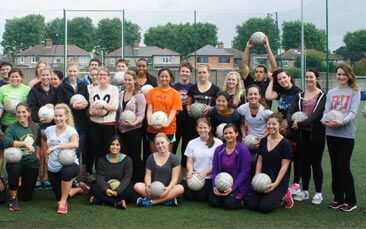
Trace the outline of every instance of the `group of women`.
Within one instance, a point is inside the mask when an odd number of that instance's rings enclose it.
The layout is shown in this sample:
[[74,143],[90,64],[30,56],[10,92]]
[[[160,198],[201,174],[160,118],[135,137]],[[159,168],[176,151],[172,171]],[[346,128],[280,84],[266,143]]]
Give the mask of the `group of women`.
[[[252,45],[249,40],[244,56],[243,78],[247,90],[242,90],[239,72],[228,72],[222,91],[209,80],[210,68],[201,64],[197,68],[197,84],[189,83],[192,67],[189,63],[183,63],[179,69],[180,80],[174,84],[173,72],[165,67],[158,72],[158,80],[147,71],[148,63],[143,59],[137,60],[137,71],[125,70],[122,90],[110,83],[111,78],[109,70],[102,67],[89,69],[90,84],[78,78],[79,70],[75,62],[69,62],[66,78],[56,87],[51,83],[51,78],[55,73],[46,65],[38,69],[34,85],[29,87],[21,83],[23,75],[19,69],[9,71],[9,84],[0,88],[0,101],[4,106],[4,113],[1,120],[1,126],[4,133],[3,148],[15,147],[22,148],[23,156],[20,163],[7,163],[8,183],[10,196],[9,209],[15,211],[19,210],[18,195],[21,200],[30,200],[38,177],[50,183],[58,201],[58,213],[64,214],[68,212],[68,198],[80,193],[91,193],[90,204],[106,204],[123,210],[137,193],[136,205],[149,207],[158,204],[178,206],[177,198],[183,195],[186,200],[208,201],[211,206],[229,209],[238,209],[245,205],[251,210],[269,212],[282,205],[290,209],[293,205],[292,194],[299,201],[309,199],[309,184],[312,167],[316,193],[312,200],[312,204],[319,204],[323,201],[322,193],[323,174],[321,163],[326,138],[331,159],[333,201],[329,207],[349,211],[356,209],[356,201],[353,178],[350,169],[350,160],[354,146],[355,120],[360,97],[354,74],[349,66],[342,64],[337,67],[337,78],[339,85],[325,94],[318,86],[318,72],[310,69],[305,72],[306,86],[304,92],[295,85],[292,77],[284,70],[276,70],[272,60],[270,72],[263,66],[257,66],[256,76],[261,82],[252,79],[253,84],[247,85],[251,78],[247,67],[249,52]],[[256,173],[265,173],[270,176],[272,182],[263,194],[252,190],[251,179]],[[228,172],[233,177],[233,185],[222,192],[214,186],[215,177],[222,172]],[[58,153],[65,149],[74,149],[78,156],[72,165],[62,166],[58,160]],[[39,108],[45,105],[54,108],[54,120],[50,123],[40,120],[37,115]],[[84,183],[73,184],[79,173],[81,160],[86,166],[86,171],[89,175],[90,187]],[[198,191],[191,190],[187,182],[193,175],[205,180],[203,188]],[[190,116],[193,103],[204,103],[204,117],[195,119]],[[334,109],[343,112],[344,121],[333,121],[323,118],[324,114]],[[151,123],[151,116],[159,110],[167,115],[167,122],[160,124]],[[165,185],[161,196],[152,196],[151,183],[158,180]],[[297,111],[304,111],[309,118],[302,121],[293,121],[290,116]],[[266,101],[278,100],[278,113],[272,113]],[[290,161],[294,161],[294,184],[289,188]],[[257,143],[249,149],[245,143],[248,135],[255,136]],[[123,111],[133,111],[136,117],[133,121],[123,119]],[[225,124],[222,133],[214,138],[213,134],[220,124]],[[144,95],[140,88],[148,84],[154,87]],[[70,103],[70,98],[78,93],[85,98]],[[176,154],[180,138],[182,161]],[[111,180],[118,180],[118,187],[112,187]],[[141,146],[143,141],[144,148],[141,160]],[[269,41],[265,39],[265,46],[269,49]],[[302,179],[302,191],[297,185]],[[96,173],[92,177],[94,164]]]

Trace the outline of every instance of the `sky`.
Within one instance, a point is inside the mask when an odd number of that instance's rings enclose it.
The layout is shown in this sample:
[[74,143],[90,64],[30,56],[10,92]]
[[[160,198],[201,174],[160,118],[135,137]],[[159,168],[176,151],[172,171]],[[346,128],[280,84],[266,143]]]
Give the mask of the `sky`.
[[[194,19],[194,12],[196,9],[196,18],[197,22],[207,22],[215,24],[219,28],[218,35],[218,41],[223,41],[226,47],[231,47],[232,41],[236,34],[235,28],[246,20],[253,17],[265,17],[268,13],[274,16],[277,11],[280,30],[283,21],[301,20],[301,0],[277,0],[273,1],[265,0],[227,0],[223,1],[205,0],[185,0],[181,1],[171,0],[103,0],[99,1],[91,0],[66,0],[60,1],[28,0],[11,0],[2,5],[0,11],[0,39],[5,29],[4,27],[6,19],[11,19],[15,17],[22,17],[29,14],[40,14],[44,16],[47,22],[57,17],[63,17],[63,13],[62,9],[73,10],[125,10],[125,18],[140,26],[142,37],[145,31],[150,27],[158,25],[163,25],[169,22],[174,23],[193,23]],[[346,33],[362,29],[366,29],[366,15],[365,17],[366,4],[365,0],[329,0],[329,48],[333,51],[343,45],[343,38]],[[317,28],[326,29],[326,0],[303,0],[304,12],[303,17],[305,23],[311,23],[315,24]],[[91,12],[67,11],[68,18],[89,16],[95,24],[102,18],[106,18],[121,17],[122,13],[118,12]]]

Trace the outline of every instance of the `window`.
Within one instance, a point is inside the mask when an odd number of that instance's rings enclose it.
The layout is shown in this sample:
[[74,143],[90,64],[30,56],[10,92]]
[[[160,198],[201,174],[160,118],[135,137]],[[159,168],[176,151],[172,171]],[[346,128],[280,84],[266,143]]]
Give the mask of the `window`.
[[262,65],[266,65],[267,59],[263,58],[256,58],[255,60],[257,63],[257,65],[261,64]]
[[31,56],[31,62],[33,63],[37,63],[39,60],[39,56]]
[[110,60],[110,65],[115,65],[115,60],[116,59],[112,58]]
[[80,56],[79,59],[79,63],[89,63],[90,57],[86,56]]
[[20,63],[24,63],[24,57],[22,55],[19,59],[19,61]]
[[284,61],[283,65],[285,66],[283,67],[288,67],[288,61]]
[[172,63],[172,57],[163,57],[162,60],[163,63]]
[[152,64],[152,58],[146,58],[147,61],[149,65]]
[[206,56],[197,56],[197,63],[208,63],[208,57]]
[[230,63],[230,57],[228,56],[219,56],[219,63],[223,64]]

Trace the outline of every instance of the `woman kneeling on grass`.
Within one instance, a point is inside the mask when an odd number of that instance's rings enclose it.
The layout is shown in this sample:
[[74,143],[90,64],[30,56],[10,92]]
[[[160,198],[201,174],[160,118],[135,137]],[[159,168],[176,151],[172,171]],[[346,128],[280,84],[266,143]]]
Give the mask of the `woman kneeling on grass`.
[[265,173],[271,178],[272,182],[266,191],[263,193],[254,192],[248,200],[248,208],[251,210],[267,213],[272,211],[280,206],[284,203],[285,208],[292,208],[294,203],[291,195],[291,191],[288,187],[289,181],[289,173],[288,168],[290,164],[292,151],[291,149],[291,145],[288,140],[283,137],[279,132],[282,121],[282,115],[279,113],[275,113],[270,115],[267,122],[267,131],[269,135],[261,140],[259,147],[259,153],[256,168],[256,173]]
[[63,150],[68,149],[77,150],[79,143],[79,141],[77,132],[73,126],[73,120],[70,108],[65,104],[57,104],[55,107],[54,121],[56,125],[52,126],[46,128],[45,133],[48,147],[47,154],[49,155],[48,166],[48,176],[57,199],[59,200],[57,213],[64,214],[68,213],[68,208],[67,199],[79,193],[87,193],[91,189],[82,182],[79,182],[79,186],[76,188],[72,188],[72,183],[79,173],[79,162],[77,157],[72,165],[63,166],[58,159],[58,154]]
[[[179,177],[180,173],[180,162],[176,155],[172,154],[169,150],[169,146],[170,142],[166,134],[160,133],[155,136],[154,140],[155,146],[158,152],[151,154],[148,158],[146,163],[145,178],[145,183],[137,183],[133,186],[135,191],[143,197],[138,198],[136,204],[138,206],[143,206],[150,207],[157,204],[164,203],[169,206],[178,206],[177,199],[176,199],[184,193],[184,189],[182,185],[178,184]],[[151,183],[155,181],[159,181],[163,183],[165,187],[163,193],[158,197],[153,197],[151,191]]]
[[250,180],[250,169],[251,159],[249,149],[243,144],[238,142],[238,138],[239,132],[235,124],[230,123],[225,126],[223,131],[225,143],[217,147],[214,153],[212,171],[212,181],[214,182],[217,175],[222,172],[229,173],[233,179],[233,186],[222,192],[220,192],[213,183],[213,188],[209,195],[209,204],[213,207],[222,207],[231,210],[237,209],[243,206],[243,202],[247,199],[251,191]]
[[[133,194],[131,183],[133,168],[132,159],[125,154],[121,154],[121,142],[119,136],[114,136],[111,140],[109,146],[109,152],[106,156],[101,158],[98,162],[96,173],[96,181],[92,181],[91,188],[92,195],[89,200],[90,204],[102,204],[102,203],[121,209],[127,208],[125,200],[132,198]],[[113,184],[114,181],[117,184]]]

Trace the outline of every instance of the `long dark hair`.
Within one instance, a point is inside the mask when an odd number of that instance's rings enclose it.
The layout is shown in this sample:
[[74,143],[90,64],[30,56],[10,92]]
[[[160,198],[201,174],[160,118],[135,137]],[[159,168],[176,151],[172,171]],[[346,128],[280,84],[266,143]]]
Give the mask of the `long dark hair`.
[[[28,126],[31,128],[33,137],[35,141],[38,137],[38,132],[36,126],[36,124],[32,121],[31,116],[31,115],[28,118]],[[18,107],[25,107],[27,111],[31,114],[31,111],[30,107],[27,103],[23,102],[21,102],[17,104],[16,109],[17,111]]]
[[274,80],[273,84],[273,88],[277,93],[281,87],[282,88],[278,82],[278,75],[283,72],[286,73],[287,76],[291,78],[291,80],[290,80],[292,84],[292,86],[295,86],[295,82],[293,77],[286,71],[282,69],[277,69],[279,70],[274,71],[272,77],[273,75],[273,80]]
[[[317,80],[318,80],[320,76],[318,71],[317,70],[313,68],[306,69],[306,72],[304,73],[309,72],[310,72],[314,74]],[[321,87],[318,81],[316,84],[317,89],[318,88],[321,89]]]
[[238,142],[240,134],[239,131],[238,127],[233,123],[229,123],[225,125],[223,129],[223,132],[226,130],[224,129],[231,128],[233,129],[235,133],[239,133],[238,134],[236,141]]

